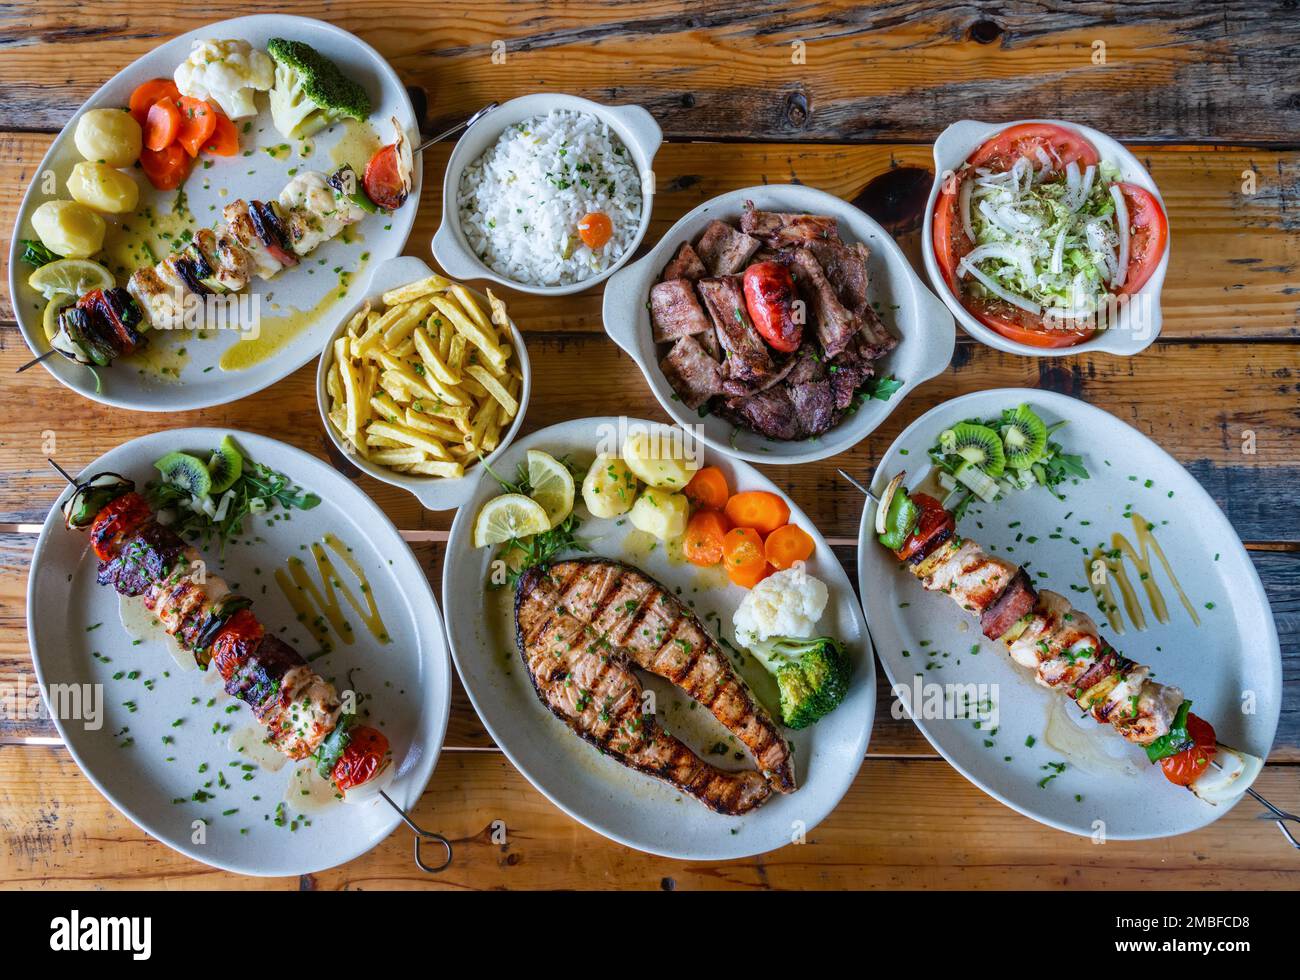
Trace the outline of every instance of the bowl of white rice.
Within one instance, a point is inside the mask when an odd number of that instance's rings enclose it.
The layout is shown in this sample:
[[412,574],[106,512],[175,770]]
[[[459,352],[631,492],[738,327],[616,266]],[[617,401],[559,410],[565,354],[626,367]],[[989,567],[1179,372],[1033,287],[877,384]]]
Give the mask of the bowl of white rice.
[[461,137],[451,156],[444,176],[442,221],[431,245],[436,260],[446,273],[456,279],[488,279],[525,293],[568,296],[600,283],[627,262],[642,241],[650,221],[654,187],[652,164],[663,133],[649,112],[638,106],[607,106],[569,95],[536,94],[509,101],[479,121]]

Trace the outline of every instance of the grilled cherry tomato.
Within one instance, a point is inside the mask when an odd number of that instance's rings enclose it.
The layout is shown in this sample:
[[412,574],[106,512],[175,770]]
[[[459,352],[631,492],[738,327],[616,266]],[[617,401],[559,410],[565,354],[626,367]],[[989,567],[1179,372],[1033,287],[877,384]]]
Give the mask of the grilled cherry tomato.
[[348,745],[331,771],[331,780],[340,793],[370,780],[381,768],[389,748],[388,739],[380,732],[365,725],[351,729]]
[[215,666],[223,680],[229,680],[255,650],[265,636],[265,630],[251,610],[241,609],[230,617],[211,644],[209,662]]
[[590,248],[594,250],[601,248],[612,238],[612,223],[608,216],[601,212],[591,212],[584,215],[579,221],[577,226],[580,238]]
[[1212,725],[1194,714],[1187,713],[1187,730],[1194,744],[1182,752],[1161,760],[1160,764],[1167,779],[1177,785],[1188,786],[1205,772],[1216,752],[1217,738]]
[[363,185],[365,193],[374,204],[386,210],[397,210],[405,202],[408,191],[399,166],[399,146],[395,143],[383,147],[374,154],[366,166],[363,177]]
[[955,520],[939,501],[929,495],[921,493],[914,493],[909,496],[920,512],[915,528],[901,548],[895,551],[895,555],[902,560],[907,560],[922,550],[927,543],[945,530],[951,531],[955,530]]
[[108,503],[100,512],[91,528],[90,537],[94,553],[101,561],[109,561],[116,557],[124,538],[152,516],[152,511],[140,493],[130,492]]
[[1118,184],[1126,204],[1129,216],[1130,232],[1129,261],[1124,286],[1118,290],[1120,294],[1133,294],[1142,288],[1153,273],[1164,255],[1168,232],[1168,223],[1162,208],[1154,196],[1144,188],[1131,183],[1124,182]]
[[743,278],[743,289],[750,318],[758,331],[770,346],[784,352],[792,352],[799,347],[802,334],[802,324],[796,323],[793,316],[794,284],[788,269],[779,262],[766,261],[753,264],[746,269]]

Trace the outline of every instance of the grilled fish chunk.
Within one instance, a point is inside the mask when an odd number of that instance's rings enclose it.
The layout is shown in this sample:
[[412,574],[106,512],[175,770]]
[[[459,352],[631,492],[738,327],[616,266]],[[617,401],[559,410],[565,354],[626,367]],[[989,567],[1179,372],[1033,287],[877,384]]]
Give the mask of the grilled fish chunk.
[[520,651],[540,701],[580,737],[632,769],[665,780],[719,813],[741,816],[768,799],[773,788],[756,770],[724,771],[704,761],[660,726],[655,714],[643,712],[641,683],[624,654],[592,640],[590,625],[564,611],[555,579],[537,567],[522,575],[516,595],[516,627]]
[[155,267],[143,267],[134,272],[128,281],[127,290],[140,305],[145,317],[155,329],[164,330],[182,329],[185,324],[184,302],[185,290],[168,284],[159,274]]
[[618,562],[599,558],[555,563],[546,575],[533,576],[526,596],[522,582],[516,605],[520,647],[527,660],[529,647],[548,626],[546,615],[560,622],[552,629],[577,635],[599,654],[618,658],[668,680],[705,707],[749,750],[764,777],[778,793],[794,792],[796,783],[790,748],[776,723],[757,701],[722,650],[695,617],[676,598],[643,572]]

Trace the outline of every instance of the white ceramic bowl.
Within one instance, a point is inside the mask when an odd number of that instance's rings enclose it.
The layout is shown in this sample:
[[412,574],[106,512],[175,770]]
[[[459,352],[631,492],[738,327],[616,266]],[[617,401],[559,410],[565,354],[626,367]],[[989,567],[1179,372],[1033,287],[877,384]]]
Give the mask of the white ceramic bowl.
[[[480,464],[467,467],[465,476],[457,479],[409,475],[369,462],[351,451],[329,421],[329,396],[326,387],[327,372],[333,361],[333,344],[356,312],[364,305],[364,301],[355,305],[341,321],[326,343],[318,363],[316,388],[318,408],[324,428],[334,444],[358,469],[380,481],[407,490],[428,510],[447,510],[457,508],[472,495],[478,483],[477,474]],[[408,255],[391,259],[377,266],[365,291],[367,299],[376,299],[385,291],[432,275],[433,271],[423,260]],[[518,432],[527,410],[531,389],[531,367],[522,335],[512,318],[509,322],[513,347],[522,376],[519,397],[519,409],[510,427],[503,432],[498,447],[485,458],[489,466],[508,447]],[[485,303],[487,299],[476,290],[470,290]]]
[[1034,119],[994,123],[965,120],[951,124],[942,132],[934,144],[935,180],[928,199],[923,226],[923,259],[932,287],[969,334],[986,345],[1005,352],[1033,356],[1059,357],[1098,351],[1130,357],[1149,347],[1159,334],[1161,326],[1160,296],[1168,267],[1172,233],[1166,241],[1165,253],[1150,278],[1132,299],[1145,316],[1135,316],[1132,303],[1122,307],[1116,323],[1083,343],[1064,348],[1039,348],[1010,340],[983,324],[970,313],[948,287],[935,260],[932,227],[935,207],[946,172],[956,171],[982,143],[1006,129],[1026,123],[1045,123],[1076,131],[1091,143],[1103,160],[1117,167],[1123,180],[1141,186],[1155,196],[1168,218],[1168,212],[1153,179],[1134,154],[1114,139],[1092,128],[1060,120]]
[[[447,164],[443,184],[443,210],[441,224],[432,241],[432,249],[437,262],[448,275],[457,279],[488,279],[521,292],[547,296],[562,296],[582,292],[604,281],[625,264],[640,245],[649,226],[654,196],[653,160],[662,141],[662,130],[648,111],[637,105],[607,106],[571,95],[539,93],[511,100],[487,115],[461,136]],[[524,283],[505,278],[482,262],[467,242],[459,221],[458,190],[463,171],[489,148],[509,126],[550,112],[557,109],[588,113],[606,123],[630,151],[641,180],[643,200],[641,221],[634,238],[618,261],[599,274],[574,283],[553,286]]]
[[[606,332],[638,364],[658,402],[675,422],[699,434],[705,443],[720,453],[757,463],[788,464],[809,462],[837,455],[853,447],[877,428],[916,386],[942,372],[951,360],[955,339],[953,317],[925,286],[898,245],[878,223],[851,204],[822,191],[801,185],[764,185],[732,191],[701,204],[674,224],[647,256],[613,277],[604,289],[603,320]],[[736,221],[748,200],[761,210],[831,215],[837,220],[842,239],[867,244],[873,297],[889,330],[901,339],[897,347],[878,363],[880,374],[892,374],[904,384],[888,401],[870,400],[827,432],[812,440],[776,441],[735,425],[717,415],[701,416],[678,400],[659,365],[661,357],[652,338],[648,299],[650,290],[681,243],[695,239],[712,220]]]

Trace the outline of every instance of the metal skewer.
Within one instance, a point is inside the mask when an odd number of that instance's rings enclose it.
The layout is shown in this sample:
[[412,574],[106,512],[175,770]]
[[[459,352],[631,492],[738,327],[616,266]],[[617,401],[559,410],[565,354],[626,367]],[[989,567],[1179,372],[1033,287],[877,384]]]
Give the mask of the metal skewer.
[[36,365],[57,352],[54,348],[37,357],[29,361],[17,368],[15,373],[21,373]]
[[[1271,816],[1261,815],[1259,819],[1272,819],[1280,831],[1294,849],[1300,850],[1300,841],[1285,824],[1290,821],[1300,824],[1300,816],[1281,809],[1272,803],[1252,788],[1248,787],[1245,792],[1270,812]],[[837,469],[839,474],[871,501],[878,504],[878,499],[858,481],[842,469]],[[1212,760],[1210,764],[1221,771],[1223,766]]]
[[[427,873],[437,873],[443,871],[451,864],[453,856],[452,845],[443,835],[421,828],[411,818],[385,791],[380,790],[378,795],[393,808],[414,834],[414,861],[419,868]],[[437,866],[431,866],[423,860],[421,849],[422,842],[429,839],[438,841],[445,848],[446,854],[445,860]],[[57,463],[51,458],[46,457],[49,463],[73,488],[80,488],[81,484]]]
[[452,136],[464,129],[467,129],[488,113],[498,107],[499,102],[493,102],[479,110],[462,122],[440,134],[426,140],[416,147],[415,152],[420,153],[432,145]]

